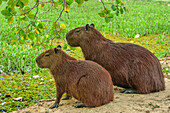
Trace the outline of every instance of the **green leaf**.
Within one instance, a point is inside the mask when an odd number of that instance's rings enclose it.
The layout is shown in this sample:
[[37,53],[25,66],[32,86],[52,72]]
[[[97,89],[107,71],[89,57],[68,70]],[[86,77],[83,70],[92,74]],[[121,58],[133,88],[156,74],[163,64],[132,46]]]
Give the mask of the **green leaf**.
[[109,18],[113,18],[114,17],[113,13],[109,13],[111,14],[107,14],[108,19]]
[[29,39],[33,40],[35,36],[35,34],[33,33],[29,33],[28,35]]
[[22,1],[24,5],[27,5],[29,2],[29,0],[24,0]]
[[13,32],[15,29],[15,27],[13,27],[12,30]]
[[72,47],[70,46],[71,51],[72,50],[75,50],[76,48],[77,47]]
[[58,7],[59,5],[59,1],[55,2],[54,3],[54,7]]
[[78,3],[78,7],[80,7],[80,5],[85,1],[83,0],[74,0]]
[[2,4],[2,0],[0,0],[0,6]]
[[123,11],[124,13],[122,6],[120,9],[120,13],[123,14]]
[[43,29],[43,25],[44,24],[40,23],[38,24],[38,28]]
[[32,41],[31,46],[34,46],[35,45],[34,41]]
[[112,20],[111,19],[107,17],[105,17],[105,22],[108,23]]
[[67,0],[66,3],[67,5],[71,5],[73,2],[73,0]]
[[106,14],[109,14],[111,11],[112,10],[107,10]]
[[105,17],[105,13],[102,12],[97,14],[101,17]]
[[116,4],[122,3],[121,2],[121,0],[116,0]]
[[35,15],[33,14],[29,14],[28,17],[29,19],[33,20]]
[[47,44],[51,42],[48,40],[44,43],[48,43]]
[[117,10],[116,13],[117,17],[119,14],[119,10]]
[[37,0],[34,0],[34,2],[37,2]]
[[63,0],[59,0],[59,3],[62,4],[63,2]]
[[68,46],[66,42],[63,46],[63,49],[67,49],[67,45]]
[[15,5],[18,7],[23,8],[24,7],[24,3],[20,1]]
[[7,10],[2,10],[1,13],[2,15],[7,16],[11,16],[11,13]]
[[127,11],[125,6],[124,8],[123,6],[124,11]]
[[20,19],[20,20],[27,21],[28,21],[28,18],[27,17],[23,17],[21,18]]
[[13,16],[12,16],[8,18],[8,23],[13,23]]
[[79,5],[81,2],[81,0],[75,0]]
[[111,7],[113,11],[116,11],[116,9],[115,5],[112,5]]

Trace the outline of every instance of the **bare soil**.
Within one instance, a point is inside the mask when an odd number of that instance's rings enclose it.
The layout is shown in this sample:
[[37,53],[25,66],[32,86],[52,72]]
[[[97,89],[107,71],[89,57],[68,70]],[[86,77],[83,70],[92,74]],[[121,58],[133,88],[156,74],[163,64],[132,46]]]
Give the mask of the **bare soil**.
[[122,94],[118,92],[123,89],[115,86],[115,100],[113,101],[108,104],[98,107],[90,108],[91,107],[79,108],[75,108],[71,106],[74,105],[79,102],[77,100],[73,98],[69,100],[61,100],[60,104],[58,108],[50,109],[48,108],[55,102],[52,100],[42,100],[38,103],[32,106],[30,106],[21,110],[12,112],[15,113],[170,113],[170,79],[165,78],[166,86],[166,90],[160,92],[148,94]]
[[[61,101],[58,108],[50,109],[48,108],[54,103],[54,99],[46,100],[42,100],[40,101],[36,104],[23,109],[18,111],[14,111],[13,113],[170,113],[170,73],[166,74],[165,75],[165,82],[166,88],[164,91],[148,94],[124,94],[120,93],[120,90],[124,89],[119,87],[114,86],[115,96],[115,97],[114,101],[110,102],[111,103],[99,107],[95,107],[91,108],[89,107],[81,108],[77,108],[71,107],[74,105],[78,103],[78,101],[77,100],[73,98],[69,100],[61,100]],[[160,61],[162,65],[166,67],[166,68],[170,68],[170,56],[166,56],[162,61]]]

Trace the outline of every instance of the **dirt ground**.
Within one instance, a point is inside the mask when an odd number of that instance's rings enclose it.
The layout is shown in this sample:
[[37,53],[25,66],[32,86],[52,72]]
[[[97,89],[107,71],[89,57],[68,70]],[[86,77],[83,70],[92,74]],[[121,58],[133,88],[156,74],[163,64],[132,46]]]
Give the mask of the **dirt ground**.
[[47,109],[55,102],[51,100],[43,100],[36,104],[37,105],[30,106],[21,110],[13,112],[14,113],[170,113],[170,79],[165,78],[166,86],[166,90],[160,92],[148,94],[122,94],[118,92],[122,89],[118,87],[115,87],[115,100],[113,101],[108,104],[98,107],[91,108],[87,107],[83,108],[75,108],[71,106],[74,105],[79,102],[78,101],[72,98],[71,100],[61,100],[60,104],[58,108],[51,109]]
[[[70,100],[61,100],[61,101],[58,108],[50,109],[48,108],[54,103],[54,99],[48,100],[42,100],[38,103],[32,106],[30,106],[21,110],[12,112],[15,113],[170,113],[170,75],[169,72],[166,76],[165,80],[166,90],[164,91],[148,94],[124,94],[120,93],[120,90],[122,90],[122,88],[114,86],[115,96],[114,101],[113,101],[108,104],[98,107],[91,108],[87,107],[83,108],[75,108],[71,106],[74,105],[79,102],[73,98]],[[170,56],[166,56],[164,60],[160,61],[162,65],[166,67],[166,68],[170,68]]]

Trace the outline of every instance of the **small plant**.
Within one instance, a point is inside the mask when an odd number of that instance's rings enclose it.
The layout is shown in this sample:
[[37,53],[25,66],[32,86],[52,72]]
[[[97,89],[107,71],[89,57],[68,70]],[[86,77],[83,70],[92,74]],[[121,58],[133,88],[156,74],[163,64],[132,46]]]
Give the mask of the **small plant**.
[[155,105],[151,102],[150,101],[149,105],[152,106],[153,110],[155,108],[160,108],[160,106],[156,104]]

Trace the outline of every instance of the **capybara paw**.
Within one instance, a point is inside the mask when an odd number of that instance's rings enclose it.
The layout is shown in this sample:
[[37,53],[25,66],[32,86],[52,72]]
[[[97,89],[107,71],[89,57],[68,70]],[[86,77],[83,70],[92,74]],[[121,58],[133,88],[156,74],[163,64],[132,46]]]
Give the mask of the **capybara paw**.
[[56,104],[55,104],[50,107],[48,108],[51,109],[60,107]]
[[126,89],[121,91],[119,92],[121,93],[128,94],[139,93],[135,90],[131,89]]
[[75,105],[72,106],[76,108],[81,108],[86,107],[83,103],[79,103]]
[[62,100],[68,100],[72,98],[71,96],[67,95],[66,95],[62,97]]

